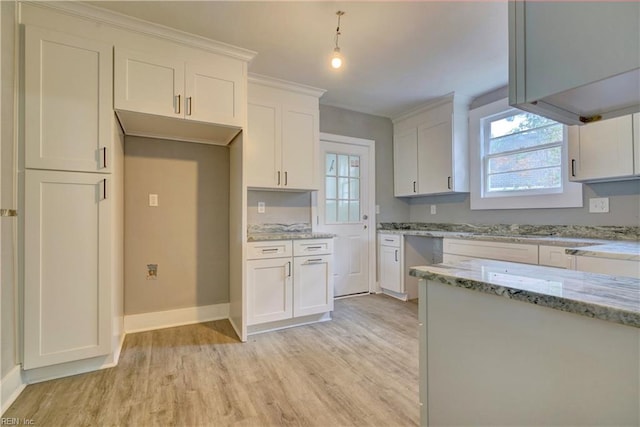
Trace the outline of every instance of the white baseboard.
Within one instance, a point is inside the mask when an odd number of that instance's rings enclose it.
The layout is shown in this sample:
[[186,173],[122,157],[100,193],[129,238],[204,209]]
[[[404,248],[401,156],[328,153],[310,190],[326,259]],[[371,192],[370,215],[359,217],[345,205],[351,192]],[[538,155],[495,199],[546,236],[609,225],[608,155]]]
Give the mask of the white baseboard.
[[274,331],[299,326],[328,321],[332,320],[331,312],[322,313],[277,321],[254,325],[247,326],[247,335],[251,335],[261,333]]
[[126,333],[132,333],[165,328],[217,320],[229,318],[229,303],[222,303],[213,305],[196,307],[131,315],[126,315],[124,319],[124,328]]
[[21,367],[20,365],[16,365],[11,371],[0,380],[1,395],[0,408],[0,414],[1,416],[16,399],[24,389],[26,387],[26,383],[23,377]]
[[403,301],[408,301],[408,295],[405,293],[400,293],[390,290],[382,288],[382,293],[386,295],[390,296]]

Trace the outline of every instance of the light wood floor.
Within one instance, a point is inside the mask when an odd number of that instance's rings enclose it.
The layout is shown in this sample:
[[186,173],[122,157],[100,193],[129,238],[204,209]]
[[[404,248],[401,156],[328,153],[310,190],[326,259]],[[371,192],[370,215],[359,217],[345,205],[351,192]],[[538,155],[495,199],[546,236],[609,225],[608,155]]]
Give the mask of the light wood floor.
[[337,300],[333,321],[252,336],[245,344],[239,343],[227,320],[127,335],[119,364],[114,368],[28,386],[3,416],[33,419],[37,425],[54,426],[270,426],[293,425],[318,426],[410,426],[419,424],[418,381],[417,303],[403,303],[381,294]]

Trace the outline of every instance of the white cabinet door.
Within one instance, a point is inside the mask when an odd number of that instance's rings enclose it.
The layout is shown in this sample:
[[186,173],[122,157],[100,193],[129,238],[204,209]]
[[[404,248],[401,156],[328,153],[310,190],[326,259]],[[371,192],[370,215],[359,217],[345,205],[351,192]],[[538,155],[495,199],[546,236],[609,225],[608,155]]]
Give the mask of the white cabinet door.
[[578,127],[571,130],[569,139],[570,169],[570,179],[574,181],[597,180],[602,179],[631,177],[634,173],[633,154],[633,142],[632,115],[621,117],[593,123]]
[[27,26],[25,30],[25,168],[71,170],[93,172],[111,172],[110,156],[112,140],[111,128],[112,112],[111,92],[112,82],[112,47],[107,44],[35,27]]
[[328,312],[333,310],[333,277],[331,255],[322,255],[320,256],[294,257],[293,303],[293,316],[296,317]]
[[443,122],[433,126],[420,126],[418,129],[418,186],[420,194],[432,194],[445,193],[452,190],[452,133],[451,122]]
[[539,245],[539,265],[557,267],[567,269],[574,269],[574,255],[567,255],[565,251],[568,248],[557,246]]
[[88,173],[29,170],[25,171],[24,264],[24,368],[29,369],[108,354],[111,350],[110,228],[110,208],[109,187],[111,180],[103,175]]
[[271,259],[253,260],[247,261],[247,287],[248,313],[247,324],[252,325],[291,318],[293,314],[292,291],[292,275],[293,271],[292,258],[275,258]]
[[396,197],[417,195],[418,191],[418,144],[417,129],[413,128],[404,132],[394,135],[393,147],[394,153],[394,194]]
[[248,105],[248,140],[246,146],[246,164],[250,166],[245,168],[247,176],[247,186],[252,187],[279,188],[282,179],[281,172],[281,111],[278,104],[259,101],[250,101]]
[[114,76],[114,108],[118,110],[124,110],[177,118],[184,117],[184,75],[185,65],[182,60],[147,53],[131,51],[117,47],[115,51]]
[[381,288],[393,291],[399,293],[403,293],[402,278],[401,276],[402,272],[401,265],[400,248],[381,245],[379,247],[379,271],[380,275],[379,279]]
[[281,183],[284,188],[291,189],[318,190],[317,168],[319,149],[319,110],[308,110],[284,105],[282,109],[282,172]]
[[631,260],[612,259],[584,256],[575,256],[575,270],[616,276],[628,277],[640,279],[640,262]]
[[240,79],[244,76],[242,63],[237,60],[222,58],[210,58],[210,64],[187,63],[185,74],[185,118],[207,123],[215,123],[239,127],[243,127],[242,114],[242,100],[243,86]]

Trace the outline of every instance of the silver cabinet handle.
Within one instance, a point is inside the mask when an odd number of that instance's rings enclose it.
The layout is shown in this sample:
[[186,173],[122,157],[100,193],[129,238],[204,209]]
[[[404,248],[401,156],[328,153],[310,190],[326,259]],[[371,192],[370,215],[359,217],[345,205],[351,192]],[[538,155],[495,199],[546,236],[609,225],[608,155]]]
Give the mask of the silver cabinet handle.
[[394,242],[394,240],[392,239],[384,239],[385,241],[390,242]]
[[186,100],[186,113],[189,117],[192,113],[192,97],[187,97]]
[[395,261],[398,262],[398,251],[396,248],[395,253]]
[[322,246],[309,246],[307,247],[306,248],[306,249],[311,250],[317,250],[322,249]]
[[176,109],[176,114],[180,114],[181,112],[181,95],[179,94],[177,95],[176,96],[177,100],[176,102],[176,106],[175,111]]
[[575,171],[576,161],[575,159],[571,159],[571,176],[574,177],[576,176]]
[[311,259],[307,260],[307,264],[322,262],[323,261],[320,257],[319,259]]
[[279,186],[281,182],[281,173],[279,170],[277,173],[277,185]]
[[288,174],[286,170],[284,173],[284,185],[287,186],[288,184]]
[[103,182],[103,200],[106,200],[107,198],[107,182],[106,178],[102,180]]
[[416,193],[416,181],[413,181],[413,192]]
[[452,188],[452,180],[451,176],[449,176],[447,182],[448,189],[451,190]]
[[262,249],[262,253],[273,253],[278,251],[278,249],[276,248],[270,248],[268,249]]
[[287,262],[288,268],[288,277],[291,277],[291,262],[289,262],[291,261]]
[[103,168],[107,168],[107,147],[103,147],[102,149],[103,153]]

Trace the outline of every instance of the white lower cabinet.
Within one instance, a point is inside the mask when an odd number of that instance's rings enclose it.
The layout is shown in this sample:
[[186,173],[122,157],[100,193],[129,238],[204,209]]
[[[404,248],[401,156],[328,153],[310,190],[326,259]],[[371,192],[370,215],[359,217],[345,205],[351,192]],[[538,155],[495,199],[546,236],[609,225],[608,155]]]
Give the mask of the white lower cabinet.
[[[248,243],[247,279],[248,325],[259,325],[299,318],[305,316],[327,313],[333,310],[333,280],[332,261],[333,243],[331,239],[308,239],[310,240],[252,242]],[[274,327],[294,326],[294,324],[277,323]]]
[[332,268],[331,255],[324,255],[320,256],[294,257],[293,302],[293,317],[303,316],[327,312],[333,310],[333,286],[332,281],[333,277]]
[[575,256],[575,270],[617,276],[630,277],[640,279],[640,262],[632,260],[613,259],[585,256]]
[[402,240],[402,236],[398,235],[384,234],[380,234],[378,243],[379,265],[379,284],[382,289],[401,294],[405,292],[404,285],[402,264],[403,266]]
[[291,318],[293,314],[292,299],[292,262],[290,258],[280,258],[253,260],[247,262],[247,291],[249,296],[248,303],[248,325],[280,320]]
[[25,171],[24,247],[24,370],[109,354],[111,350],[112,326],[110,242],[111,211],[110,176],[92,173],[29,170]]

